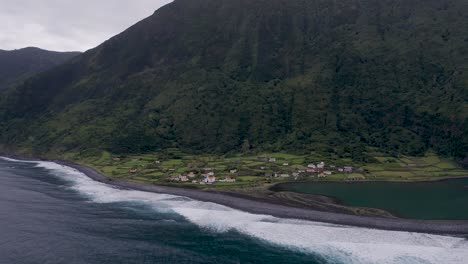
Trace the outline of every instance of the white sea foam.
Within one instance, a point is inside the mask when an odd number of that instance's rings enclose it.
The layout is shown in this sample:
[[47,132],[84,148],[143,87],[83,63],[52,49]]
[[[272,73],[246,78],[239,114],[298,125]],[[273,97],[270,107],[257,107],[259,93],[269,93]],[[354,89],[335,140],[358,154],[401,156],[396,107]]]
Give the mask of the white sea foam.
[[468,242],[463,238],[404,232],[385,231],[328,224],[298,220],[281,219],[265,215],[256,215],[236,210],[217,204],[198,201],[182,197],[170,195],[149,193],[140,191],[118,189],[108,185],[94,181],[75,169],[50,162],[35,162],[38,167],[45,168],[55,175],[71,182],[73,189],[87,196],[92,201],[98,203],[133,202],[144,203],[161,212],[174,212],[181,215],[191,222],[205,229],[215,232],[224,232],[232,230],[275,244],[303,251],[321,255],[328,259],[332,258],[331,263],[467,263],[468,258]]

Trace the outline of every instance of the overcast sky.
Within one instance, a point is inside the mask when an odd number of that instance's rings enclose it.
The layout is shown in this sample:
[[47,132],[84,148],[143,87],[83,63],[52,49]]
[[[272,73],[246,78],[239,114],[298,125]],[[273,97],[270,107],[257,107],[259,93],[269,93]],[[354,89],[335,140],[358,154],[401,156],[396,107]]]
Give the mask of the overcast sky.
[[172,0],[0,0],[0,49],[9,50],[31,46],[58,51],[84,51],[94,47],[146,17],[150,16],[155,10]]

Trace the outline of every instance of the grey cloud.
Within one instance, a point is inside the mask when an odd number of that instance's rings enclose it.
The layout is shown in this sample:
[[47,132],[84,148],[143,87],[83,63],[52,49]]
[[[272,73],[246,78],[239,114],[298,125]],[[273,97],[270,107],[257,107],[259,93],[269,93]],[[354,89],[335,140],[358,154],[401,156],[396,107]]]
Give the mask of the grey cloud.
[[95,47],[107,39],[119,33],[140,20],[152,14],[155,10],[172,1],[170,0],[67,0],[0,0],[0,49],[8,50],[30,46],[34,46],[50,50],[67,51],[75,50],[82,51]]

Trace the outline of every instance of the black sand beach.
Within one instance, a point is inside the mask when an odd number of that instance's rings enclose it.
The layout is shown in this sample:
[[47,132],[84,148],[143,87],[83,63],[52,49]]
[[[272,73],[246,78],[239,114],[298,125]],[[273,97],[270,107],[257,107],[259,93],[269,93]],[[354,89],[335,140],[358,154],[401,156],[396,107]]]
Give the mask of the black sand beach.
[[149,192],[160,193],[182,196],[201,201],[208,202],[212,202],[250,213],[271,215],[276,217],[283,218],[297,219],[352,226],[387,230],[442,234],[468,236],[468,221],[436,220],[419,220],[396,218],[367,217],[319,211],[303,208],[298,208],[269,202],[243,195],[235,195],[230,193],[182,188],[145,184],[134,182],[118,180],[111,180],[95,170],[89,167],[68,162],[60,161],[54,161],[62,165],[71,167],[78,170],[94,180],[121,188],[131,189]]

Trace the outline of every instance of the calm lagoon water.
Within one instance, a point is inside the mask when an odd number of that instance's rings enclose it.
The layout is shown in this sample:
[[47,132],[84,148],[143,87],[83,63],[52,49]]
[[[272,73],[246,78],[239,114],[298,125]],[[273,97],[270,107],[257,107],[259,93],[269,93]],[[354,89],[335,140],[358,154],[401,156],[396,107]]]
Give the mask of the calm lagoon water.
[[345,204],[353,206],[379,208],[387,210],[399,216],[403,217],[419,219],[439,219],[468,220],[468,178],[443,181],[415,183],[395,183],[373,182],[349,183],[290,183],[275,186],[275,191],[287,191],[311,194],[320,194],[337,198]]
[[400,232],[393,232],[332,225],[305,221],[280,219],[263,215],[255,215],[231,209],[217,204],[201,202],[182,197],[119,189],[94,181],[73,169],[49,162],[22,162],[0,159],[0,264],[84,263],[88,264],[125,263],[464,263],[468,257],[468,241],[463,238]]

